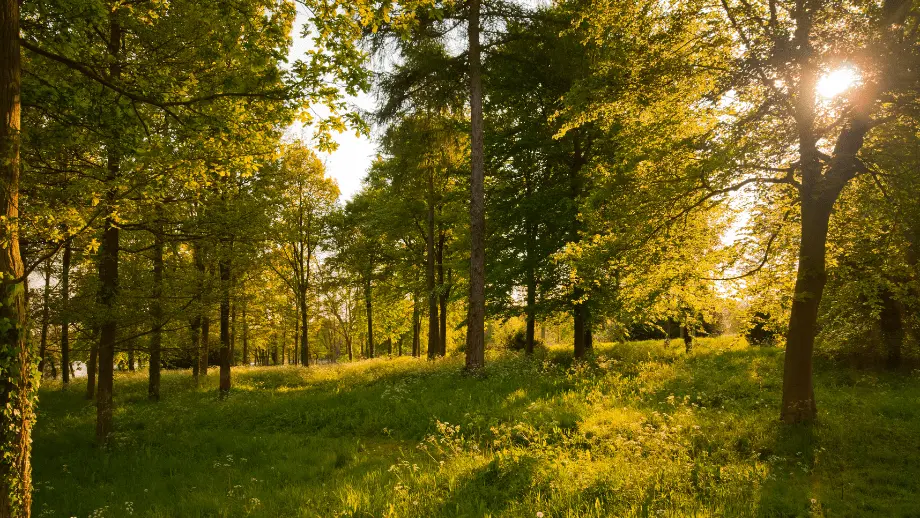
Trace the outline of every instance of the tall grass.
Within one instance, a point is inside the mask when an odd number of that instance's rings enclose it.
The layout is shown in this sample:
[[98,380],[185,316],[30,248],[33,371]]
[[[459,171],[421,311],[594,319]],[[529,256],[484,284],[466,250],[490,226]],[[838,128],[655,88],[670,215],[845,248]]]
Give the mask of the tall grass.
[[116,381],[116,435],[113,448],[103,451],[92,444],[94,409],[77,385],[64,392],[52,382],[41,391],[34,449],[35,516],[290,517],[481,517],[739,516],[920,516],[920,376],[860,372],[821,363],[816,376],[820,415],[816,426],[789,428],[778,423],[782,350],[749,347],[738,338],[702,339],[691,356],[657,342],[598,345],[595,360],[575,365],[566,350],[553,347],[531,359],[512,353],[491,353],[483,377],[465,376],[460,357],[431,362],[403,357],[305,369],[293,367],[236,368],[231,398],[218,400],[215,375],[197,388],[186,371],[164,374],[161,403],[148,403],[144,375],[120,375]]

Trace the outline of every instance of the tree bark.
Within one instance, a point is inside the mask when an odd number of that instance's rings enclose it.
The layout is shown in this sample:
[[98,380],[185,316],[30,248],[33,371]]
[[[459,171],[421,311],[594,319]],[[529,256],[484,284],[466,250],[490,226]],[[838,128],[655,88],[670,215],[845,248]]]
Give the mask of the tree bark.
[[447,335],[448,331],[447,326],[447,309],[450,294],[452,290],[452,270],[447,268],[447,275],[445,280],[444,258],[446,249],[445,236],[442,231],[440,235],[437,255],[438,267],[438,289],[440,318],[439,327],[440,334],[439,341],[439,349],[441,356],[446,356],[446,351]]
[[373,322],[372,299],[372,286],[369,278],[365,283],[365,297],[367,328],[367,358],[374,358]]
[[162,220],[160,216],[160,208],[158,206],[155,226],[153,255],[152,259],[153,267],[153,282],[151,308],[152,326],[149,349],[148,382],[148,400],[155,401],[160,401],[161,354],[163,315],[163,299],[164,247]]
[[234,300],[231,305],[230,324],[230,366],[236,366],[235,359],[236,355],[235,354],[236,337],[237,335],[236,331],[237,315],[236,311],[237,305]]
[[[120,228],[114,214],[118,193],[115,185],[120,174],[121,157],[116,142],[109,142],[107,173],[106,182],[109,186],[107,201],[109,213],[105,220],[102,239],[99,249],[99,259],[100,301],[104,315],[100,327],[98,381],[96,400],[97,412],[96,439],[99,444],[108,444],[113,430],[113,404],[114,358],[118,326],[116,314],[116,307],[119,277]],[[110,25],[108,47],[108,53],[112,60],[109,70],[110,79],[118,79],[121,74],[121,55],[123,30],[118,20],[118,11],[114,10],[109,15]],[[113,134],[109,137],[114,141],[117,137]]]
[[469,371],[484,368],[485,356],[485,212],[484,189],[484,133],[481,64],[480,27],[480,0],[469,0],[469,22],[468,26],[471,122],[471,164],[470,239],[471,243],[470,264],[470,287],[467,326],[466,357],[466,367]]
[[243,364],[249,366],[248,332],[247,304],[244,300],[242,310],[242,325],[243,329],[242,342],[243,343],[242,358]]
[[229,258],[223,257],[219,262],[218,266],[219,272],[221,296],[220,303],[220,344],[219,389],[219,393],[221,397],[225,397],[229,392],[231,388],[230,350],[231,346],[230,339],[230,296],[231,266]]
[[61,282],[61,353],[62,379],[63,387],[66,388],[70,381],[70,355],[69,332],[70,331],[69,300],[70,291],[69,284],[70,268],[72,256],[72,251],[70,241],[65,246],[63,252]]
[[3,219],[0,253],[0,322],[4,323],[0,337],[0,518],[30,516],[32,483],[31,478],[31,431],[34,418],[33,397],[37,388],[33,382],[35,353],[26,340],[26,301],[25,270],[19,247],[18,219],[19,215],[21,59],[19,45],[19,0],[3,0],[0,9],[0,215]]
[[307,304],[307,298],[306,287],[303,287],[300,294],[301,316],[301,324],[300,322],[301,330],[301,362],[303,366],[307,367],[310,365],[309,342],[309,318]]
[[[583,304],[575,303],[573,306],[573,322],[574,356],[576,359],[580,359],[584,357],[586,352],[585,341],[585,331],[584,308]],[[579,290],[576,289],[576,297]]]
[[47,342],[48,334],[50,323],[50,292],[51,270],[52,262],[49,258],[45,263],[42,303],[42,317],[40,335],[39,362],[38,370],[42,379],[44,379],[45,373]]
[[421,325],[420,318],[420,310],[418,302],[418,296],[415,294],[413,302],[412,336],[412,356],[417,358],[420,354],[420,329]]
[[436,263],[435,250],[435,227],[434,186],[433,171],[429,170],[428,175],[426,243],[426,282],[428,305],[428,343],[427,358],[433,359],[440,355],[439,341],[440,337],[438,313],[438,291],[435,284],[435,267]]
[[886,368],[893,370],[897,369],[901,366],[902,354],[902,346],[905,336],[905,332],[902,320],[902,308],[900,304],[889,289],[884,289],[881,294],[882,310],[881,310],[879,322],[886,349]]
[[127,362],[129,371],[134,372],[135,370],[135,357],[136,339],[132,339],[128,341]]
[[788,332],[784,363],[782,420],[788,423],[811,422],[816,418],[816,411],[812,374],[812,359],[817,326],[818,309],[826,282],[825,259],[827,234],[832,204],[825,202],[816,202],[802,197],[801,239],[798,270]]
[[87,382],[86,399],[93,400],[96,394],[96,385],[98,358],[98,344],[100,333],[98,327],[94,327],[91,341],[89,359],[86,367],[87,369]]

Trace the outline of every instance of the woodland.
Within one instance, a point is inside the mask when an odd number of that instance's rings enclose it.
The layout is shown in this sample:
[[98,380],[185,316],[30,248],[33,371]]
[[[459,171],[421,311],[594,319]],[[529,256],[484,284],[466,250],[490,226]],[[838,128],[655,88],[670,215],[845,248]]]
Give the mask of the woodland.
[[[919,516],[920,499],[920,11],[915,0],[0,0],[0,517],[300,517]],[[345,173],[362,180],[357,192],[344,192],[328,164],[345,133],[374,142],[374,159]]]

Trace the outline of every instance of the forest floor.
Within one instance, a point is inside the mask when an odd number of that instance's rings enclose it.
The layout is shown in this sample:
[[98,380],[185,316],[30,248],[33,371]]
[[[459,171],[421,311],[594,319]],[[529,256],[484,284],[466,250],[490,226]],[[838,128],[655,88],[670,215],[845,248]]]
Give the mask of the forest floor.
[[783,352],[776,348],[750,348],[739,338],[702,339],[689,358],[675,340],[667,350],[661,341],[598,345],[596,361],[573,366],[567,350],[551,348],[532,360],[515,353],[491,353],[482,378],[463,374],[459,357],[431,362],[409,358],[381,359],[307,370],[295,367],[235,368],[232,396],[218,401],[216,369],[198,389],[187,371],[163,374],[163,402],[147,402],[145,374],[126,374],[116,377],[116,435],[113,447],[104,451],[93,445],[94,409],[79,382],[65,392],[52,381],[42,389],[34,438],[34,516],[41,517],[381,517],[836,516],[920,516],[920,375],[859,371],[818,362],[816,375],[819,422],[811,427],[786,427],[777,422]]

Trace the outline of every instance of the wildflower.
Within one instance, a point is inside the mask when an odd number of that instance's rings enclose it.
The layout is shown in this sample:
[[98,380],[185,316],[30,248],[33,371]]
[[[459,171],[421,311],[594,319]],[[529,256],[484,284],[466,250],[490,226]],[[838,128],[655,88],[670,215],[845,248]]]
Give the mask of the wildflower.
[[536,514],[536,518],[542,518],[544,517],[544,513],[539,511]]

